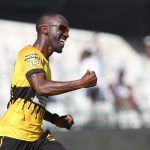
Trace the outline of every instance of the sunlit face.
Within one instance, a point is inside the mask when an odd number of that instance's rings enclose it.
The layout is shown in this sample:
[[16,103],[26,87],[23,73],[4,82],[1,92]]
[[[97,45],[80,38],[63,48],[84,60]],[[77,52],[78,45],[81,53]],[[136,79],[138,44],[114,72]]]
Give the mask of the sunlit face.
[[65,18],[61,16],[56,16],[58,17],[53,18],[50,24],[49,23],[49,28],[48,39],[50,44],[54,50],[55,52],[60,53],[61,53],[63,48],[65,44],[66,39],[69,37],[69,30],[68,23]]

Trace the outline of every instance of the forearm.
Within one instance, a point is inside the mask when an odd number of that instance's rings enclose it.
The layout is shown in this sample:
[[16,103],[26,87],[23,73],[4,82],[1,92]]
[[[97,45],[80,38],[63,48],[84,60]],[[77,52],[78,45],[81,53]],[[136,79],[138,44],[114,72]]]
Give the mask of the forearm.
[[49,111],[45,110],[44,116],[43,119],[56,125],[57,127],[69,129],[70,131],[70,129],[74,123],[72,116],[70,115],[58,116],[60,115],[50,113]]
[[71,91],[77,90],[83,88],[81,83],[80,80],[76,80],[72,81],[62,82],[50,81],[46,81],[42,84],[40,84],[39,91],[41,95],[57,95]]
[[45,110],[44,117],[43,118],[44,120],[52,123],[55,124],[57,119],[59,118],[59,115],[50,113],[49,111]]

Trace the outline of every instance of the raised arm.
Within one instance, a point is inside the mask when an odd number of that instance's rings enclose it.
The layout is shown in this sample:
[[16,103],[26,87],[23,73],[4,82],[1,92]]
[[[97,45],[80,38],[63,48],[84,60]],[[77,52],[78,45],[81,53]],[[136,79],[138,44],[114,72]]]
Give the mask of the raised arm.
[[46,80],[46,74],[44,73],[35,73],[31,75],[28,79],[29,82],[32,87],[37,94],[43,96],[53,95],[57,95],[71,91],[77,90],[78,89],[91,87],[95,86],[97,82],[97,78],[95,74],[95,72],[91,71],[88,70],[84,76],[81,79],[77,80],[63,82],[55,81],[50,81]]

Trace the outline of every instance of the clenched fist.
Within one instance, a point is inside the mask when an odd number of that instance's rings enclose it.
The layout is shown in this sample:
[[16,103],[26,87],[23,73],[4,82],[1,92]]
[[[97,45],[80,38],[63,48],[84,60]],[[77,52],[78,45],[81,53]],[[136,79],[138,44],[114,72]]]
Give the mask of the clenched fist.
[[71,115],[66,115],[62,116],[58,117],[58,118],[55,123],[55,125],[61,128],[65,128],[69,130],[70,130],[70,129],[74,123],[73,119]]
[[96,86],[97,82],[97,78],[95,73],[96,72],[92,71],[87,70],[87,71],[83,77],[82,76],[81,81],[84,89],[85,88]]

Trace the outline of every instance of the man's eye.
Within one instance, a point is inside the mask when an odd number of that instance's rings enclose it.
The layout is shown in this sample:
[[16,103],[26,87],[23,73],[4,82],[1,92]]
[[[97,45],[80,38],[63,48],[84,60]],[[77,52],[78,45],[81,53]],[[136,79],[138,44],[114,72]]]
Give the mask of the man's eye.
[[60,30],[65,32],[70,30],[65,26],[61,25],[60,25],[59,27],[59,31]]

